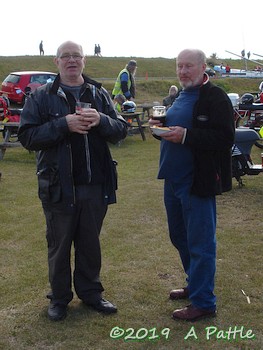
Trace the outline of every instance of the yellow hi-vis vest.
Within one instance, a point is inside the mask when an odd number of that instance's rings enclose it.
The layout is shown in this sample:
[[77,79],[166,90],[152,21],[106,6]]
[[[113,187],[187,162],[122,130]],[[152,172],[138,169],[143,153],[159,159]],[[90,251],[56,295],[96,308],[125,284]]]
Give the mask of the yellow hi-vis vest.
[[121,82],[120,78],[123,73],[126,72],[128,75],[128,88],[130,91],[131,84],[130,75],[129,71],[126,68],[121,71],[120,72],[116,80],[115,85],[112,92],[112,95],[116,96],[116,95],[120,94],[124,94],[121,89]]
[[119,103],[115,103],[115,105],[114,106],[116,111],[120,113],[122,112],[121,105]]

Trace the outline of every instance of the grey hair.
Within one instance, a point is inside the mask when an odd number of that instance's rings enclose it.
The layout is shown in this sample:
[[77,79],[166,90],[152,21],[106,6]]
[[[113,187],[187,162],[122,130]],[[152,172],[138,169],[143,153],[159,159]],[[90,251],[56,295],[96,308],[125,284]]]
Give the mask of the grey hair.
[[199,63],[206,64],[206,56],[204,52],[202,50],[198,49],[186,49],[182,51],[178,54],[178,56],[183,53],[190,53],[195,54],[197,59]]
[[196,50],[196,54],[200,57],[199,58],[200,63],[206,63],[206,57],[205,53],[201,50]]

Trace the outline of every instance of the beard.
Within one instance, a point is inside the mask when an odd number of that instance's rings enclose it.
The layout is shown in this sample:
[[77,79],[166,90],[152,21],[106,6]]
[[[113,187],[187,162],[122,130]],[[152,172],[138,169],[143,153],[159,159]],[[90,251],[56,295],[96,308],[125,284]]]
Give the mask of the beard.
[[178,79],[179,77],[179,82],[181,86],[183,89],[187,89],[195,87],[202,85],[202,84],[204,80],[204,72],[201,70],[197,71],[192,74],[186,73],[179,74]]
[[194,79],[186,78],[188,79],[182,79],[184,80],[179,79],[179,82],[182,88],[185,89],[195,87],[201,84],[203,80],[203,75],[201,78],[200,76]]

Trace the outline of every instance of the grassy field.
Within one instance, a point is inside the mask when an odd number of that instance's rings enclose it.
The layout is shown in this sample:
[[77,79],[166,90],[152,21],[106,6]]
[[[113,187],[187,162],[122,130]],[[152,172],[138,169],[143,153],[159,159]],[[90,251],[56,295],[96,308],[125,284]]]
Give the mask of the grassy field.
[[[235,181],[231,192],[218,197],[218,227],[217,231],[218,245],[216,292],[218,300],[218,318],[193,323],[177,322],[171,319],[172,311],[188,302],[173,302],[167,299],[170,289],[183,286],[185,278],[178,255],[169,240],[162,198],[162,181],[156,180],[160,144],[146,132],[147,139],[144,143],[138,135],[130,136],[119,146],[111,146],[113,157],[118,160],[119,185],[117,205],[110,206],[101,235],[103,258],[102,279],[105,289],[105,297],[118,305],[118,314],[111,316],[103,316],[87,308],[75,297],[69,307],[68,317],[63,321],[55,324],[47,319],[46,313],[48,302],[44,295],[49,291],[47,271],[47,253],[45,237],[45,223],[37,193],[34,153],[29,153],[22,148],[8,149],[0,167],[2,178],[0,183],[1,239],[1,253],[0,348],[6,350],[71,350],[131,350],[220,349],[253,349],[259,350],[263,348],[262,295],[262,198],[263,194],[262,175],[244,178],[245,188],[238,188]],[[125,339],[131,332],[138,337],[149,336],[141,341]],[[260,162],[260,150],[255,147],[253,155],[255,161]],[[117,331],[115,327],[123,329],[120,339],[113,338]],[[234,330],[236,326],[236,335],[230,333],[226,339],[229,329]],[[249,303],[242,291],[249,297]],[[148,339],[158,336],[155,340]]]
[[[259,350],[263,349],[262,290],[263,285],[262,266],[262,199],[263,193],[262,174],[243,178],[245,185],[241,190],[233,179],[233,190],[217,198],[218,214],[218,226],[217,233],[218,245],[216,287],[215,291],[218,299],[218,315],[215,319],[203,321],[193,324],[171,320],[172,311],[188,302],[173,302],[168,299],[170,289],[183,286],[185,277],[178,254],[169,241],[162,197],[163,183],[156,179],[159,154],[159,142],[146,133],[146,142],[142,141],[140,135],[128,136],[120,146],[110,146],[113,157],[118,160],[119,186],[117,204],[110,206],[103,228],[101,238],[103,256],[102,281],[105,288],[105,297],[118,305],[117,315],[105,317],[87,308],[75,297],[69,307],[68,317],[63,322],[53,323],[47,319],[48,300],[44,297],[49,290],[47,271],[47,252],[45,234],[45,222],[37,192],[34,155],[21,148],[8,149],[0,165],[2,176],[0,183],[0,213],[1,250],[0,285],[1,294],[0,305],[0,350],[121,350],[248,349]],[[159,101],[166,96],[171,83],[177,83],[174,60],[158,58],[152,59],[137,58],[138,66],[137,96],[136,103]],[[116,75],[130,58],[102,58],[88,57],[85,72],[103,82],[104,86],[111,92]],[[28,56],[24,57],[0,57],[0,83],[9,72],[17,70],[43,70],[56,71],[51,57]],[[226,79],[214,78],[213,82],[219,85],[227,92],[241,93],[258,90],[259,81],[255,79]],[[252,159],[261,163],[260,150],[254,146]],[[123,329],[123,335],[118,339],[114,339],[116,327]],[[232,60],[231,67],[239,69],[240,62]],[[138,337],[146,339],[132,340],[127,336],[132,333]],[[227,332],[234,331],[236,326],[236,335]],[[208,338],[208,332],[215,332]]]

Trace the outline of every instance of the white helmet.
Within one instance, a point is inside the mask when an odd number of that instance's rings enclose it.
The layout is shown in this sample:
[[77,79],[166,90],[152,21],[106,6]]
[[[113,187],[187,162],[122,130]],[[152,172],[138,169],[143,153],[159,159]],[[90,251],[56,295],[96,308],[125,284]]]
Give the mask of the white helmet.
[[124,102],[122,106],[123,106],[123,111],[126,112],[131,113],[135,112],[136,108],[136,104],[132,101],[127,101],[125,102]]

